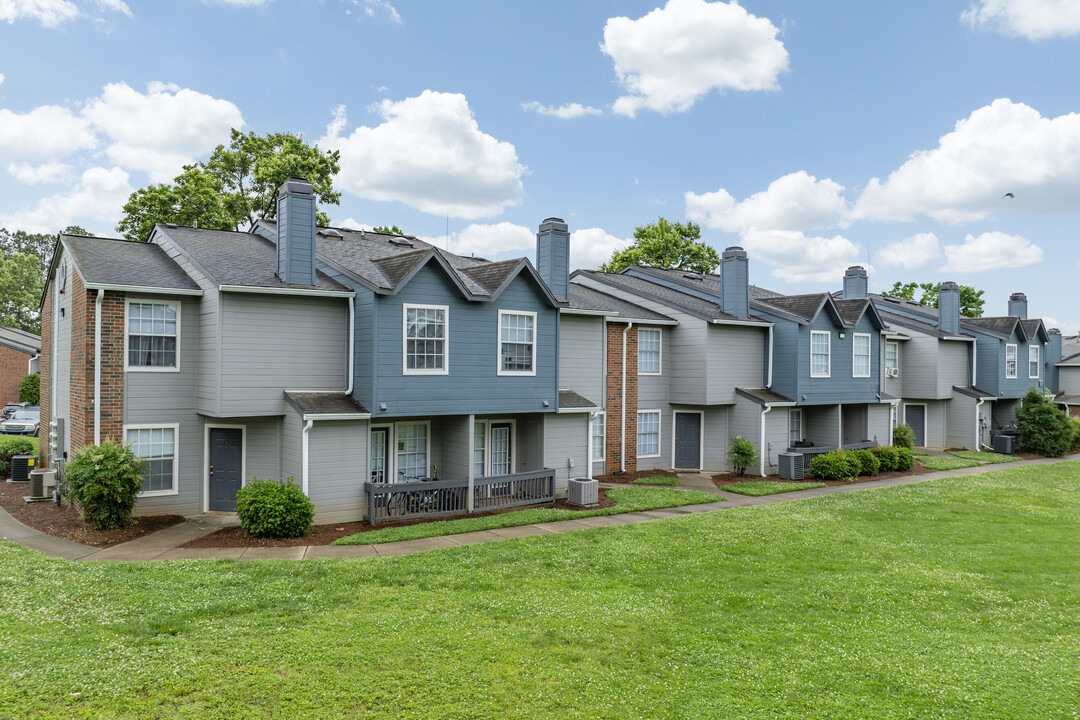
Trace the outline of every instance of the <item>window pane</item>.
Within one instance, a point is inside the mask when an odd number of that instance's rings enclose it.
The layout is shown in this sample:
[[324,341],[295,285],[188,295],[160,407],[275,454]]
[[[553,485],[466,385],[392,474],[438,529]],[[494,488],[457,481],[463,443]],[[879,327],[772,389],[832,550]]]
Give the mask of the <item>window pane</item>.
[[501,313],[500,318],[500,366],[502,371],[513,372],[532,372],[535,335],[534,318],[530,315],[511,313]]
[[397,462],[399,473],[399,480],[412,481],[427,476],[428,460],[427,424],[416,423],[397,425]]
[[853,340],[854,355],[853,358],[853,375],[858,376],[870,376],[870,338],[863,335],[854,335]]
[[176,367],[176,358],[177,308],[173,304],[131,303],[128,307],[128,365],[134,367]]
[[605,455],[605,440],[604,427],[605,417],[603,413],[599,413],[591,422],[592,452],[592,460],[603,460]]
[[474,427],[474,448],[473,452],[474,474],[475,477],[481,477],[485,475],[486,426],[486,423],[477,421]]
[[638,455],[654,455],[659,454],[659,439],[660,413],[655,411],[638,413]]
[[639,373],[659,373],[661,369],[661,331],[656,329],[639,329],[638,336],[638,351]]
[[173,428],[152,428],[150,429],[132,429],[127,431],[126,441],[132,446],[133,454],[144,459],[142,492],[171,491],[174,487],[174,475],[173,471],[175,452],[175,432]]
[[445,366],[445,326],[446,314],[445,310],[436,308],[406,308],[406,368],[413,370],[442,370]]

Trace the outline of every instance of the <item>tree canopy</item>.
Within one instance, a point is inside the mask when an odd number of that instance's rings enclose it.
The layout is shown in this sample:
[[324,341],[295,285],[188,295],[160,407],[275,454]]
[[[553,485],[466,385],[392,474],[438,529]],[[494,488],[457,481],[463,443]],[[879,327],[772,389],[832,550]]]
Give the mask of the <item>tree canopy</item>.
[[713,272],[720,262],[720,257],[715,249],[700,240],[700,226],[692,222],[684,224],[670,222],[660,216],[658,222],[634,228],[635,243],[629,247],[614,252],[608,262],[598,268],[605,272],[617,272],[631,265],[642,265],[661,268],[686,270],[698,272]]
[[[904,284],[898,281],[886,294],[893,297],[911,301],[915,301],[916,290],[922,290],[918,303],[933,307],[938,307],[938,285],[931,283],[918,283],[912,282]],[[985,291],[975,290],[972,286],[960,285],[959,290],[961,316],[974,318],[982,316],[984,304],[983,295]]]
[[389,226],[377,226],[373,228],[373,232],[377,233],[401,236],[405,233],[395,225]]
[[[18,328],[35,334],[40,333],[39,303],[43,287],[45,272],[51,259],[57,236],[46,233],[31,233],[21,230],[10,231],[0,227],[0,325]],[[89,231],[73,225],[62,230],[65,234],[90,235]]]
[[[131,193],[116,230],[129,240],[146,241],[156,223],[173,223],[204,228],[230,230],[249,229],[258,219],[273,219],[276,214],[276,193],[281,184],[290,177],[304,178],[312,184],[318,203],[337,205],[341,194],[333,190],[333,178],[340,169],[338,151],[322,151],[315,145],[307,145],[300,136],[287,133],[273,133],[262,136],[233,129],[229,146],[218,145],[207,161],[184,166],[183,171],[172,183],[153,184]],[[329,225],[330,219],[323,211],[317,211],[316,220],[319,225]]]

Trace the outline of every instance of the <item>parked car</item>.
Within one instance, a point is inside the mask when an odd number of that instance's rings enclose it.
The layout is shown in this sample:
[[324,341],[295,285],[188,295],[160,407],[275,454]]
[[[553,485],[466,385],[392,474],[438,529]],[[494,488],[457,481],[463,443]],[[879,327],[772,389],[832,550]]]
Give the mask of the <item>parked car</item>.
[[40,408],[32,406],[16,409],[12,416],[0,423],[0,433],[8,434],[37,435],[40,423]]
[[7,403],[0,414],[0,421],[8,419],[16,410],[23,409],[32,406],[27,402],[17,402],[15,403]]

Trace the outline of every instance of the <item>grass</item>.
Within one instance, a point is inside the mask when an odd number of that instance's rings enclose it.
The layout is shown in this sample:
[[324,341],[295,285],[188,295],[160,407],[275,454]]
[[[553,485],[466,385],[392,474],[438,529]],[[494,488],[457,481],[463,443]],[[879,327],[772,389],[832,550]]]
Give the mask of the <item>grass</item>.
[[950,470],[978,466],[979,462],[957,458],[927,457],[921,457],[920,462],[928,469],[938,471]]
[[927,452],[922,450],[912,449],[912,454],[915,456],[928,456]]
[[800,482],[796,483],[772,481],[748,481],[725,485],[721,489],[735,493],[755,497],[816,488],[825,487],[825,483],[807,482]]
[[430,522],[363,532],[336,540],[333,545],[367,545],[440,536],[581,518],[713,502],[720,500],[717,496],[693,490],[650,489],[626,487],[607,490],[607,497],[617,504],[613,507],[575,511],[552,508],[534,508],[474,518]]
[[1074,718],[1080,691],[1080,620],[1076,614],[1080,536],[1079,462],[1025,467],[723,512],[454,548],[389,559],[233,562],[68,563],[0,541],[0,718],[92,718],[436,718],[784,718],[877,719]]
[[678,478],[664,475],[655,475],[653,476],[642,477],[632,480],[631,485],[663,486],[678,486]]
[[964,451],[949,451],[950,455],[969,460],[973,460],[995,464],[1019,461],[1019,457],[990,452],[968,451]]

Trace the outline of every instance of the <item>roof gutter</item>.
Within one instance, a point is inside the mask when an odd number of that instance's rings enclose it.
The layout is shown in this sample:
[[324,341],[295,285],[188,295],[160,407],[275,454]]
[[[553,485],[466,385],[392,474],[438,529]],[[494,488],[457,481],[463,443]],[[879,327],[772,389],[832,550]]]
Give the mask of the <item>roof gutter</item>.
[[87,290],[110,291],[126,292],[148,294],[183,295],[188,296],[202,296],[204,293],[202,289],[170,288],[151,286],[130,285],[124,284],[87,282],[83,285]]
[[713,318],[708,322],[715,325],[730,325],[756,327],[772,327],[773,323],[764,321],[742,320],[731,320],[720,318]]
[[[346,297],[350,298],[355,297],[355,291],[349,291],[322,290],[301,288],[270,288],[254,286],[228,285],[220,285],[218,289],[222,292],[229,292],[259,294],[328,297]],[[197,294],[202,294],[201,289]]]
[[341,420],[371,420],[371,413],[304,413],[301,418],[306,422]]

